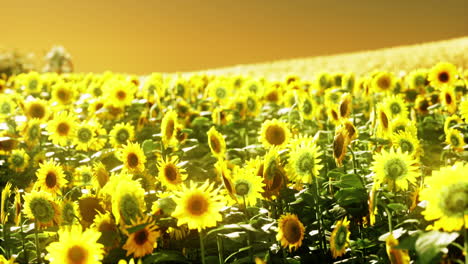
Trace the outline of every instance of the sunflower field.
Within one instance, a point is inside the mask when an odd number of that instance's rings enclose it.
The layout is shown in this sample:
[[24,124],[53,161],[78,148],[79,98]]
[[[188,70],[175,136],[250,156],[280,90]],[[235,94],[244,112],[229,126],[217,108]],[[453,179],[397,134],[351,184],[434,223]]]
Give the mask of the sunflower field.
[[0,263],[273,263],[467,263],[468,193],[468,71],[455,63],[441,61],[428,67],[408,71],[318,72],[307,78],[292,74],[270,77],[200,73],[139,76],[106,72],[99,74],[27,72],[2,76],[0,80],[0,182],[1,186],[0,245]]

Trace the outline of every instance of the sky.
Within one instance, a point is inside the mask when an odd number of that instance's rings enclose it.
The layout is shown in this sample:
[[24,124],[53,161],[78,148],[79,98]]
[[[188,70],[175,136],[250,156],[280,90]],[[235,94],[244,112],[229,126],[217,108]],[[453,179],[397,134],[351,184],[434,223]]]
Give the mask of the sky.
[[351,1],[341,0],[316,1],[312,0],[207,0],[203,1],[117,0],[51,0],[47,1],[25,0],[21,1],[5,1],[1,4],[2,14],[0,46],[24,52],[32,51],[42,57],[53,45],[63,45],[72,56],[76,72],[101,72],[106,70],[137,74],[147,74],[153,72],[167,72],[192,71],[243,64],[256,63],[285,59],[336,54],[412,44],[468,36],[468,0],[419,0],[403,1],[355,0]]

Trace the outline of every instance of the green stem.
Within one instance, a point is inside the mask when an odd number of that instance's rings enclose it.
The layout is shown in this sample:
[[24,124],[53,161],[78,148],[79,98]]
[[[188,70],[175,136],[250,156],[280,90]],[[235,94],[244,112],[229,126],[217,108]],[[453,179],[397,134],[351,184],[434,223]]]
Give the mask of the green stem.
[[352,155],[352,161],[354,174],[358,175],[357,174],[356,161],[354,152],[351,146],[349,144],[348,148],[350,151]]
[[387,215],[388,221],[389,232],[392,232],[393,231],[392,222],[392,218],[391,213],[388,209],[388,208],[384,206],[384,209]]
[[221,238],[218,234],[216,237],[217,241],[218,254],[219,258],[219,262],[220,264],[224,264],[223,250],[223,246]]
[[36,253],[37,264],[38,263],[42,263],[41,256],[39,241],[38,232],[38,225],[36,220],[34,231],[35,231]]
[[21,235],[22,247],[24,258],[25,263],[29,263],[28,254],[28,253],[25,248],[24,236],[23,225],[24,224],[20,223],[20,229]]
[[323,225],[322,218],[322,213],[319,201],[320,200],[319,195],[319,189],[318,178],[314,179],[315,184],[313,188],[314,190],[316,212],[316,216],[318,224],[319,232],[321,240],[320,243],[321,247],[324,252],[325,255],[327,251],[327,247],[326,240],[322,226]]
[[203,238],[203,232],[201,229],[199,232],[200,245],[201,253],[201,258],[202,264],[206,264],[205,257],[205,250]]
[[465,257],[465,264],[468,264],[468,239],[467,234],[468,236],[467,225],[465,218],[466,220],[465,216],[463,219],[464,219],[464,249],[465,255],[464,253]]

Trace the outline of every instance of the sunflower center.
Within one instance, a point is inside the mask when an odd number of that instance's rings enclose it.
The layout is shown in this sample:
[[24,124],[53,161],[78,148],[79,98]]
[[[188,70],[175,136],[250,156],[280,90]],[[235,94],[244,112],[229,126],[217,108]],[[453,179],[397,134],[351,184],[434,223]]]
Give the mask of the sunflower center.
[[57,174],[56,176],[55,172],[49,171],[46,176],[45,181],[47,187],[50,188],[54,188],[56,186],[57,182]]
[[166,138],[168,139],[172,138],[174,131],[174,127],[175,125],[173,120],[169,120],[167,124],[166,131],[165,129]]
[[130,168],[134,168],[138,166],[139,162],[139,160],[138,156],[134,153],[129,153],[127,156],[127,161],[128,165]]
[[78,140],[83,143],[85,143],[89,142],[92,137],[92,131],[88,128],[80,128],[78,131],[77,136]]
[[14,155],[12,158],[12,162],[15,167],[21,167],[24,163],[25,162],[23,156],[21,155]]
[[335,245],[337,249],[342,249],[344,246],[346,242],[346,235],[347,231],[346,227],[342,226],[340,226],[337,231],[335,243]]
[[129,133],[126,128],[125,130],[124,128],[119,130],[118,130],[116,134],[116,140],[121,144],[122,144],[126,143],[129,138]]
[[468,183],[459,183],[457,184],[453,184],[448,186],[441,190],[441,198],[439,201],[439,206],[447,216],[459,215],[459,216],[467,213],[468,209]]
[[82,247],[78,245],[75,245],[69,249],[68,252],[67,256],[69,261],[71,261],[69,263],[75,264],[79,264],[86,263],[87,256],[88,254],[86,250]]
[[53,218],[55,214],[54,210],[50,202],[47,200],[43,198],[36,198],[32,199],[29,206],[33,215],[36,220],[42,223],[46,223],[50,222]]
[[411,154],[412,152],[413,154],[414,148],[413,144],[410,141],[403,139],[400,141],[400,145],[402,152],[407,152]]
[[385,112],[381,111],[380,114],[380,120],[382,125],[384,129],[387,129],[389,127],[389,123],[388,118]]
[[438,80],[443,83],[444,83],[448,82],[449,78],[449,74],[448,73],[444,71],[445,72],[440,72],[438,75]]
[[266,130],[266,138],[269,143],[273,145],[279,145],[283,144],[286,138],[286,134],[284,130],[281,126],[275,125],[270,125]]
[[331,110],[331,112],[333,120],[339,120],[339,118],[338,114],[335,110]]
[[100,223],[98,228],[99,232],[103,233],[104,232],[109,231],[113,231],[115,229],[115,225],[114,225],[110,222],[104,221]]
[[455,135],[451,135],[450,138],[450,142],[452,146],[459,146],[460,144],[460,142],[457,136]]
[[85,172],[81,174],[81,181],[84,183],[89,183],[92,179],[92,174],[87,172]]
[[126,95],[125,91],[121,90],[120,90],[118,91],[117,91],[116,95],[118,99],[122,101],[123,100],[125,100],[126,96]]
[[451,97],[450,93],[445,93],[445,98],[446,104],[450,105],[452,102],[452,95]]
[[67,203],[63,206],[62,213],[62,220],[66,223],[73,223],[74,219],[74,214],[75,216],[73,204]]
[[342,155],[344,151],[343,150],[345,146],[345,138],[342,133],[339,133],[335,138],[335,139],[333,142],[333,149],[334,157],[336,158],[340,158]]
[[237,195],[242,196],[247,195],[249,193],[250,189],[249,184],[245,182],[239,182],[241,183],[237,183],[235,187]]
[[218,98],[222,99],[225,98],[227,93],[226,94],[226,89],[223,87],[218,87],[215,92],[217,97]]
[[278,99],[278,94],[276,90],[269,92],[266,97],[269,102],[277,102],[279,98]]
[[284,236],[286,239],[290,244],[294,244],[298,242],[300,240],[301,236],[301,229],[297,221],[292,220],[288,220],[284,225],[284,231],[283,229]]
[[178,83],[180,84],[177,84],[176,89],[176,94],[179,96],[183,96],[185,93],[185,88],[182,84]]
[[39,135],[39,129],[40,131],[39,125],[36,124],[36,125],[31,126],[28,131],[28,134],[29,138],[34,139],[38,137]]
[[215,153],[220,153],[221,151],[221,145],[218,139],[215,135],[213,135],[210,137],[210,141],[212,149]]
[[46,111],[43,105],[39,104],[32,104],[30,108],[30,113],[31,117],[41,119],[45,116],[45,111]]
[[38,85],[38,81],[36,80],[31,80],[29,83],[29,89],[32,90],[36,90],[36,89]]
[[63,102],[67,102],[69,99],[69,94],[66,90],[62,89],[61,89],[57,91],[57,96],[59,99],[59,100]]
[[93,95],[96,97],[98,97],[102,95],[102,89],[98,86],[96,87],[92,90]]
[[309,100],[305,100],[303,104],[302,109],[303,113],[306,113],[304,114],[309,115],[312,111],[312,106]]
[[205,197],[199,194],[195,194],[190,197],[188,202],[187,203],[187,211],[191,213],[192,215],[197,216],[203,215],[208,209],[208,202]]
[[140,246],[144,244],[148,241],[148,232],[146,228],[143,229],[138,231],[137,231],[134,237],[134,240],[136,244]]
[[401,177],[407,173],[407,167],[403,160],[399,158],[394,158],[389,160],[388,160],[384,167],[386,176],[391,180],[395,180]]
[[309,152],[303,152],[298,158],[296,162],[297,166],[296,167],[297,171],[301,174],[312,174],[312,171],[314,167],[314,156]]
[[382,90],[386,90],[390,88],[390,83],[391,83],[389,78],[387,77],[380,77],[378,81],[378,85]]
[[251,112],[255,111],[256,109],[256,102],[252,97],[248,97],[246,102],[248,110]]
[[164,174],[166,178],[169,182],[175,182],[177,179],[177,173],[176,169],[171,163],[170,165],[166,165],[164,169]]
[[122,215],[124,220],[128,223],[132,220],[136,219],[140,212],[140,209],[138,201],[136,197],[132,195],[127,193],[128,194],[124,194],[121,198],[120,208],[120,212]]
[[343,101],[340,105],[340,114],[342,117],[346,117],[348,113],[349,106],[349,102],[347,101]]
[[401,113],[402,109],[400,105],[401,104],[396,103],[398,102],[393,102],[392,104],[391,102],[390,109],[393,115],[397,115]]
[[325,75],[322,75],[319,80],[320,87],[322,88],[326,88],[328,85],[328,81]]
[[2,106],[1,107],[1,113],[3,114],[7,114],[11,112],[11,105],[7,102],[3,102]]
[[69,124],[68,124],[64,122],[60,123],[57,127],[57,131],[60,136],[67,136],[70,130],[70,128]]

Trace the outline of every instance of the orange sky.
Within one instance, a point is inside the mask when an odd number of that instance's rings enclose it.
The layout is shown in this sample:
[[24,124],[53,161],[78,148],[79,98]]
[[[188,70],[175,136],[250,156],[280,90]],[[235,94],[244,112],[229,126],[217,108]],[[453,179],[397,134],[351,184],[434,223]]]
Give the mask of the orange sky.
[[42,55],[54,44],[61,44],[72,54],[76,71],[88,71],[101,72],[105,70],[141,74],[158,71],[167,72],[198,70],[217,67],[301,57],[341,53],[452,38],[468,35],[468,1],[464,0],[413,0],[409,1],[341,0],[316,1],[310,0],[240,0],[236,1],[220,0],[192,1],[173,0],[169,1],[107,0],[102,1],[78,0],[25,0],[21,1],[5,1],[1,5],[2,20],[0,46],[35,52]]

